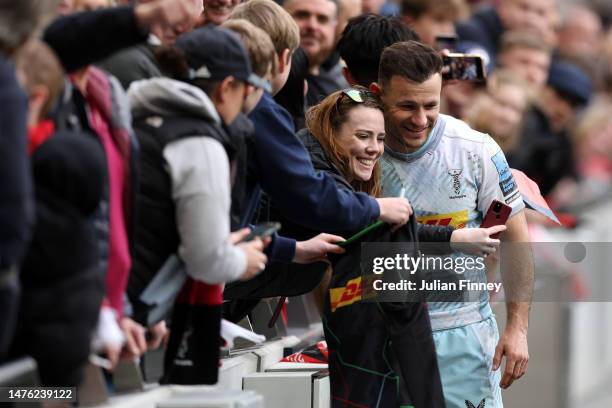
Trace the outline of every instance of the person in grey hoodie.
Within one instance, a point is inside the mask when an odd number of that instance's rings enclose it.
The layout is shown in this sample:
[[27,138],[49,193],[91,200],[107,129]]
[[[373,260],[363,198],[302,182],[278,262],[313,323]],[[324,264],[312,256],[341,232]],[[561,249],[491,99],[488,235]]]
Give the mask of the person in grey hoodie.
[[[128,289],[128,295],[133,307],[135,320],[145,323],[149,309],[140,299],[141,294],[169,257],[177,252],[182,260],[188,277],[176,299],[165,360],[164,381],[185,384],[212,384],[217,380],[223,283],[230,281],[249,278],[264,270],[267,257],[263,252],[264,244],[259,238],[242,243],[249,229],[230,234],[231,180],[235,153],[228,127],[242,111],[244,101],[254,87],[266,87],[267,82],[253,74],[247,52],[236,34],[226,29],[204,27],[182,36],[173,47],[162,50],[161,60],[166,68],[172,67],[173,78],[156,78],[134,82],[128,93],[135,129],[140,145],[140,191],[135,251]],[[190,353],[196,353],[188,365],[173,364],[178,359],[185,358],[180,345],[187,341],[187,333],[191,339]],[[192,305],[198,312],[187,313]],[[186,378],[180,374],[187,370]]]
[[234,153],[227,128],[241,112],[244,99],[252,87],[267,85],[262,79],[253,75],[246,51],[236,35],[224,29],[202,28],[183,36],[163,57],[164,63],[180,67],[190,66],[189,71],[177,72],[176,79],[158,78],[134,82],[128,94],[136,131],[141,147],[141,193],[136,231],[136,249],[128,293],[138,309],[137,299],[140,293],[169,256],[178,250],[189,277],[210,285],[210,302],[221,305],[222,283],[251,277],[263,269],[267,260],[260,240],[234,245],[246,235],[244,230],[230,236],[231,166]]

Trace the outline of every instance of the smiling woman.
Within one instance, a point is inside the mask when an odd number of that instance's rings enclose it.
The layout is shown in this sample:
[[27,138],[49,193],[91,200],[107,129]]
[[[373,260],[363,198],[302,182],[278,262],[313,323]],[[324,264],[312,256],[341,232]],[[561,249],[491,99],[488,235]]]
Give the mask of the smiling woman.
[[349,119],[345,125],[341,128],[338,138],[341,146],[343,146],[349,161],[349,167],[355,180],[366,181],[370,179],[377,160],[382,154],[384,147],[384,124],[381,112],[372,108],[358,107],[349,112]]
[[313,136],[321,145],[332,163],[339,171],[345,180],[357,191],[365,192],[375,197],[380,195],[380,171],[378,161],[384,151],[385,127],[382,102],[376,95],[362,87],[357,87],[350,89],[336,92],[328,97],[319,104],[311,108],[307,113],[307,126]]

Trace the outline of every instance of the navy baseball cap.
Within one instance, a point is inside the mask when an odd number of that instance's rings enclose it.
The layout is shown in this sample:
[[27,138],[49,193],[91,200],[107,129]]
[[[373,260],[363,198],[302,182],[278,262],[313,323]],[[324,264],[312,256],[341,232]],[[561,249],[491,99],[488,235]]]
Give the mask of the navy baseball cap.
[[592,83],[589,77],[584,71],[574,64],[567,62],[557,61],[553,61],[550,67],[548,80],[548,84],[563,97],[570,100],[574,105],[581,106],[587,105],[590,99],[592,92]]
[[224,28],[210,26],[206,26],[181,35],[177,40],[175,45],[185,53],[190,68],[190,79],[199,79],[222,80],[230,75],[256,87],[271,92],[271,85],[265,80],[252,72],[252,68],[248,54],[240,38],[236,33]]

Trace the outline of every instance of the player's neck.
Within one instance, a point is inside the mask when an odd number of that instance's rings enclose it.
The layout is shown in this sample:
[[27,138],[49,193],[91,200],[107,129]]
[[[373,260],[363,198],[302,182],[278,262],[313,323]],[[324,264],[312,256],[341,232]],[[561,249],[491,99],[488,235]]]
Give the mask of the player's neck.
[[[413,147],[406,145],[403,141],[400,136],[396,136],[389,134],[388,135],[385,142],[388,147],[397,153],[408,154],[414,153],[418,151],[422,146],[417,147]],[[425,145],[430,136],[429,134],[423,145]]]

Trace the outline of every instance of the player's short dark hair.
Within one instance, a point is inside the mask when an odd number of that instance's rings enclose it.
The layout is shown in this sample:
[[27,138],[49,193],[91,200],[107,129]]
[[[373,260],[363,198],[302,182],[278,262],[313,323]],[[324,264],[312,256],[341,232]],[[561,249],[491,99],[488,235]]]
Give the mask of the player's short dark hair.
[[340,38],[337,48],[349,71],[358,84],[367,87],[378,80],[378,68],[382,52],[387,47],[398,42],[413,40],[418,40],[418,36],[399,19],[371,14],[365,14],[350,19]]
[[380,62],[379,73],[379,83],[386,84],[396,75],[417,83],[423,83],[433,75],[441,72],[443,66],[443,62],[438,52],[429,46],[416,41],[408,41],[394,44],[388,47],[383,51]]

